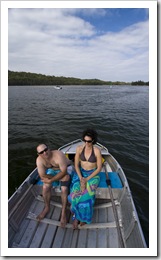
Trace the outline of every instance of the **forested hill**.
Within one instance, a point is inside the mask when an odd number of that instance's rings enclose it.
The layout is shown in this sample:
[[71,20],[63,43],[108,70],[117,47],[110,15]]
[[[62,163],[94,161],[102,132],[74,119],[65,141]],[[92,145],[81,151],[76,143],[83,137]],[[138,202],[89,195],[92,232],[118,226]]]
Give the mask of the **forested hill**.
[[16,72],[8,70],[8,85],[12,86],[17,85],[17,86],[28,85],[135,85],[132,83],[141,83],[139,84],[134,84],[137,85],[149,85],[148,81],[147,83],[141,81],[129,83],[125,82],[120,82],[118,81],[114,82],[108,81],[104,81],[97,79],[82,79],[70,77],[66,77],[60,76],[62,77],[48,76],[40,74],[33,73],[27,72]]

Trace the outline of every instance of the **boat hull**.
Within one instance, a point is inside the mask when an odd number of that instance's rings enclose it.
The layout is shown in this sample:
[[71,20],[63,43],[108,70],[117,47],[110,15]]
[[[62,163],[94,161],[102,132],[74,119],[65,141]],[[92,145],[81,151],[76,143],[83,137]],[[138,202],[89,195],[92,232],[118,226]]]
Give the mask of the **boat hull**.
[[[53,187],[52,191],[51,208],[47,216],[40,222],[36,221],[36,216],[40,213],[44,206],[42,195],[42,186],[37,184],[38,176],[37,167],[34,170],[11,197],[8,202],[9,212],[9,220],[8,224],[9,228],[8,239],[8,246],[11,247],[24,248],[35,247],[48,248],[55,247],[59,248],[63,247],[82,248],[82,247],[89,248],[117,248],[121,247],[130,248],[142,248],[146,247],[146,244],[137,213],[126,177],[120,165],[110,153],[107,148],[98,143],[96,145],[98,146],[104,159],[102,169],[105,173],[108,180],[108,172],[117,173],[117,174],[123,187],[98,187],[96,194],[96,202],[94,208],[94,213],[92,223],[78,228],[78,230],[73,230],[72,225],[72,215],[70,211],[70,205],[68,205],[67,212],[67,218],[68,222],[65,228],[60,227],[61,203],[61,191],[59,187]],[[59,149],[70,158],[74,159],[77,146],[82,144],[82,140],[78,139],[60,148]]]

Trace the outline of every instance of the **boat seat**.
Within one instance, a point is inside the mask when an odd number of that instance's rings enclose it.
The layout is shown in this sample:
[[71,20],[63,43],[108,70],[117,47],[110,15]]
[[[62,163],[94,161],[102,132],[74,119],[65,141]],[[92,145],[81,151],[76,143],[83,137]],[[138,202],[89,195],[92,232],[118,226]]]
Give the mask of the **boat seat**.
[[[111,182],[111,188],[121,188],[123,187],[120,179],[117,172],[108,172],[109,178]],[[106,182],[106,176],[105,171],[104,173],[103,171],[99,173],[100,179],[100,181],[98,187],[101,188],[108,188],[108,186]],[[54,187],[58,187],[60,186],[59,181],[56,181],[52,183],[53,188]],[[40,178],[39,178],[37,182],[37,186],[38,185],[42,186],[43,184],[43,183]]]
[[[117,172],[108,172],[108,175],[111,182],[111,188],[122,188],[123,186]],[[100,172],[99,174],[100,178],[100,182],[98,186],[98,187],[103,188],[108,188],[108,185],[106,181],[106,176],[105,172]]]
[[[118,199],[123,190],[123,186],[121,181],[117,172],[108,172],[109,179],[111,180],[111,186],[113,194],[114,199]],[[110,199],[110,194],[107,183],[106,182],[106,175],[102,167],[102,172],[99,173],[100,177],[100,182],[98,187],[96,191],[96,198]],[[53,186],[52,192],[52,196],[61,196],[61,188],[58,180],[57,182],[53,182],[52,186]],[[35,186],[35,191],[38,193],[40,193],[42,188],[43,183],[40,178],[39,179]]]
[[[108,185],[106,181],[106,173],[103,171],[99,173],[100,177],[100,182],[98,187],[96,191],[96,197],[97,199],[101,198],[105,199],[109,199],[111,198],[110,193],[108,187]],[[122,191],[123,186],[119,176],[117,172],[108,172],[108,176],[111,182],[111,186],[114,200],[115,199],[118,199]]]

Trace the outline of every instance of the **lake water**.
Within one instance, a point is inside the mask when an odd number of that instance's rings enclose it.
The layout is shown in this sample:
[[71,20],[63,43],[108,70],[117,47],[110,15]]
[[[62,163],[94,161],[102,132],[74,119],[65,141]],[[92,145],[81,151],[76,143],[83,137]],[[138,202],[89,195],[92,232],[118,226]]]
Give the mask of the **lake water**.
[[109,151],[118,161],[126,174],[143,230],[147,244],[149,240],[149,101],[149,88],[144,86],[140,87],[136,86],[112,86],[112,89],[108,86],[64,86],[61,90],[57,90],[52,86],[10,86],[8,93],[8,120],[9,128],[8,132],[9,142],[8,156],[9,170],[9,197],[36,166],[35,161],[37,156],[36,151],[36,146],[40,143],[46,143],[51,149],[57,149],[61,146],[69,142],[81,137],[82,131],[88,127],[96,129],[99,137],[99,142],[107,147]]

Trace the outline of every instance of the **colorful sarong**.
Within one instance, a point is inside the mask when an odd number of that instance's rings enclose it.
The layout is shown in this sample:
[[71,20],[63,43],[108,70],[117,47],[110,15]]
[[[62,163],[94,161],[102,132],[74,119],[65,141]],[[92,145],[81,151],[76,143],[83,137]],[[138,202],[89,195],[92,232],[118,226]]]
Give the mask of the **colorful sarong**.
[[[94,176],[93,178],[88,181],[87,180],[86,188],[84,192],[81,192],[80,181],[80,180],[76,172],[75,172],[72,179],[70,193],[68,197],[68,200],[71,205],[71,211],[74,215],[76,219],[82,222],[87,222],[85,223],[90,224],[92,220],[93,212],[93,208],[95,201],[95,195],[100,179],[99,175]],[[81,170],[82,176],[86,178],[87,177],[93,173],[95,169],[94,169],[87,171],[82,168],[79,170]]]

